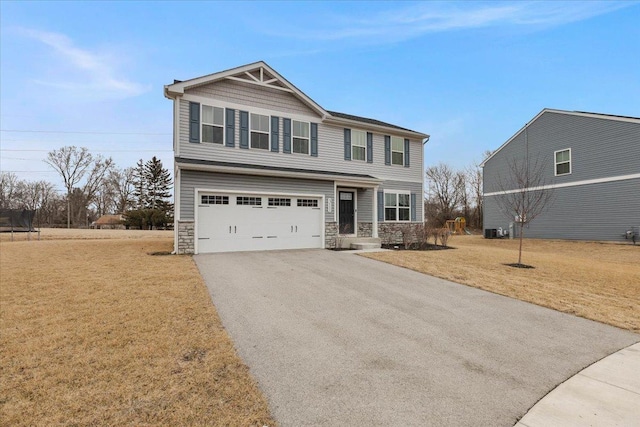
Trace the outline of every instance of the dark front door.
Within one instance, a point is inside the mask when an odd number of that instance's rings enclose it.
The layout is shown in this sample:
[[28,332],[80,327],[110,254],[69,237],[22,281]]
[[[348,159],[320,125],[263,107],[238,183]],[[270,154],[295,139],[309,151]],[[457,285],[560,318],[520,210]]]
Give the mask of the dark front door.
[[339,191],[339,234],[354,234],[354,218],[355,220],[354,211],[354,196],[355,196],[353,191]]

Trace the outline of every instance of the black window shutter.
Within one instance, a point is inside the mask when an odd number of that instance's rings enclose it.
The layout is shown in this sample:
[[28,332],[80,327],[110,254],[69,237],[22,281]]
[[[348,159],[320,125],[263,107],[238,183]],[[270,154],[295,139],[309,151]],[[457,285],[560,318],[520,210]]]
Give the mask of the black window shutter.
[[311,123],[310,126],[310,155],[314,157],[318,157],[318,127],[317,123]]
[[367,163],[372,163],[373,161],[373,134],[369,132],[367,134],[367,146],[366,151],[367,149],[366,157]]
[[273,116],[271,118],[271,151],[274,152],[279,152],[279,117]]
[[286,153],[291,153],[291,119],[285,118],[283,118],[283,152]]
[[351,133],[350,129],[346,128],[344,130],[344,159],[350,161],[351,159]]
[[391,163],[391,137],[387,135],[386,134],[384,138],[385,140],[385,165],[390,165]]
[[200,104],[193,102],[189,102],[189,142],[196,143],[200,143]]
[[416,220],[417,205],[416,204],[416,193],[412,193],[410,194],[410,198],[411,208],[410,206],[411,212],[411,221],[415,222]]
[[225,109],[226,117],[226,126],[225,145],[228,147],[235,147],[235,109]]
[[239,147],[245,149],[249,149],[249,113],[246,111],[240,111],[240,136]]
[[382,191],[378,191],[377,201],[378,211],[378,221],[384,221],[384,192]]
[[404,139],[404,165],[405,167],[409,167],[410,165],[410,159],[409,161],[410,155],[410,143],[409,139]]

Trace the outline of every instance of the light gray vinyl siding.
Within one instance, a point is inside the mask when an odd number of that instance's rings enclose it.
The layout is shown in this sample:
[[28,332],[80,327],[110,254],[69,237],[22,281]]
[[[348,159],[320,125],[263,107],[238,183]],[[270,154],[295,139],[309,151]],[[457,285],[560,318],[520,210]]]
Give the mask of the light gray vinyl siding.
[[[621,181],[560,188],[554,190],[554,200],[549,210],[526,226],[524,233],[525,237],[540,238],[615,241],[624,240],[623,233],[632,226],[640,228],[640,178]],[[495,196],[484,197],[484,228],[499,228],[508,229],[509,223],[514,219],[504,215],[499,209]]]
[[358,189],[357,194],[357,222],[373,222],[373,197],[374,189]]
[[424,204],[422,182],[412,182],[394,181],[390,180],[382,183],[379,188],[379,191],[389,190],[390,191],[396,190],[399,191],[408,191],[416,194],[416,221],[422,221],[422,215]]
[[[198,144],[189,142],[188,127],[188,101],[183,99],[180,101],[180,156],[186,158],[221,161],[235,163],[244,163],[268,166],[303,168],[313,170],[360,174],[366,174],[382,179],[414,181],[422,182],[423,146],[420,140],[411,140],[410,161],[411,167],[405,167],[401,165],[384,165],[384,135],[379,133],[373,133],[373,163],[367,163],[366,161],[344,160],[344,128],[318,123],[318,157],[295,153],[272,152],[268,150],[252,149],[240,149],[238,140],[233,148],[217,144],[202,143]],[[236,139],[239,139],[239,121],[236,119]],[[280,135],[283,135],[282,122],[283,115],[280,120]]]
[[[180,220],[194,220],[194,192],[196,188],[247,192],[254,191],[264,193],[283,194],[281,193],[325,195],[325,212],[326,210],[326,199],[334,197],[334,185],[332,181],[325,181],[245,175],[215,173],[200,171],[182,170],[180,178]],[[333,213],[324,212],[327,221],[333,221]]]
[[[500,189],[497,184],[500,179],[504,181],[509,174],[508,169],[509,163],[513,158],[524,159],[528,151],[530,162],[538,160],[545,163],[545,181],[548,185],[638,173],[640,169],[640,124],[610,119],[579,116],[550,112],[545,112],[527,127],[526,132],[522,132],[485,163],[484,170],[484,189],[486,194]],[[571,148],[571,174],[555,176],[554,151]]]
[[317,117],[317,114],[303,103],[295,96],[291,93],[275,89],[248,83],[239,82],[230,80],[224,80],[187,90],[185,93],[217,100],[223,103],[228,102],[245,105],[249,108],[254,107],[271,110],[276,112],[312,116]]

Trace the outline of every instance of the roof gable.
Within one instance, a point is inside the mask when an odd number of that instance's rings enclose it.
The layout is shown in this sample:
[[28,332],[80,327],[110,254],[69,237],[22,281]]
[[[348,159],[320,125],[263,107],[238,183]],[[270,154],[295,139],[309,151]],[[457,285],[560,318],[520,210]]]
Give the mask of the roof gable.
[[597,113],[574,111],[560,110],[545,108],[519,130],[497,149],[490,154],[480,165],[482,167],[492,158],[506,146],[515,139],[527,128],[544,114],[547,113],[551,113],[567,115],[601,119],[605,120],[620,121],[636,123],[640,124],[640,118],[635,117],[614,115],[601,113]]
[[267,64],[263,61],[254,63],[196,78],[184,81],[176,81],[170,85],[165,85],[164,89],[165,97],[172,98],[183,95],[186,90],[213,83],[217,81],[226,80],[230,80],[265,87],[290,93],[318,114],[322,118],[326,117],[328,113],[314,101],[279,74]]

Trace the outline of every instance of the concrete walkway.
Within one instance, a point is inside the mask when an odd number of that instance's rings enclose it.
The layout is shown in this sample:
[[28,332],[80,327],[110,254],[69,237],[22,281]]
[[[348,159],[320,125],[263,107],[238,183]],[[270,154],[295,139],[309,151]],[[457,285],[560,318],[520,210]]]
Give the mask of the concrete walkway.
[[555,426],[572,427],[595,426],[621,426],[635,427],[640,426],[640,342],[617,352],[586,368],[557,387],[541,400],[517,423],[515,427],[542,427]]
[[267,398],[274,416],[281,426],[323,425],[374,426],[513,426],[546,394],[586,367],[618,350],[640,341],[640,336],[623,330],[361,257],[324,250],[303,250],[199,255],[194,258],[208,287],[223,323]]

